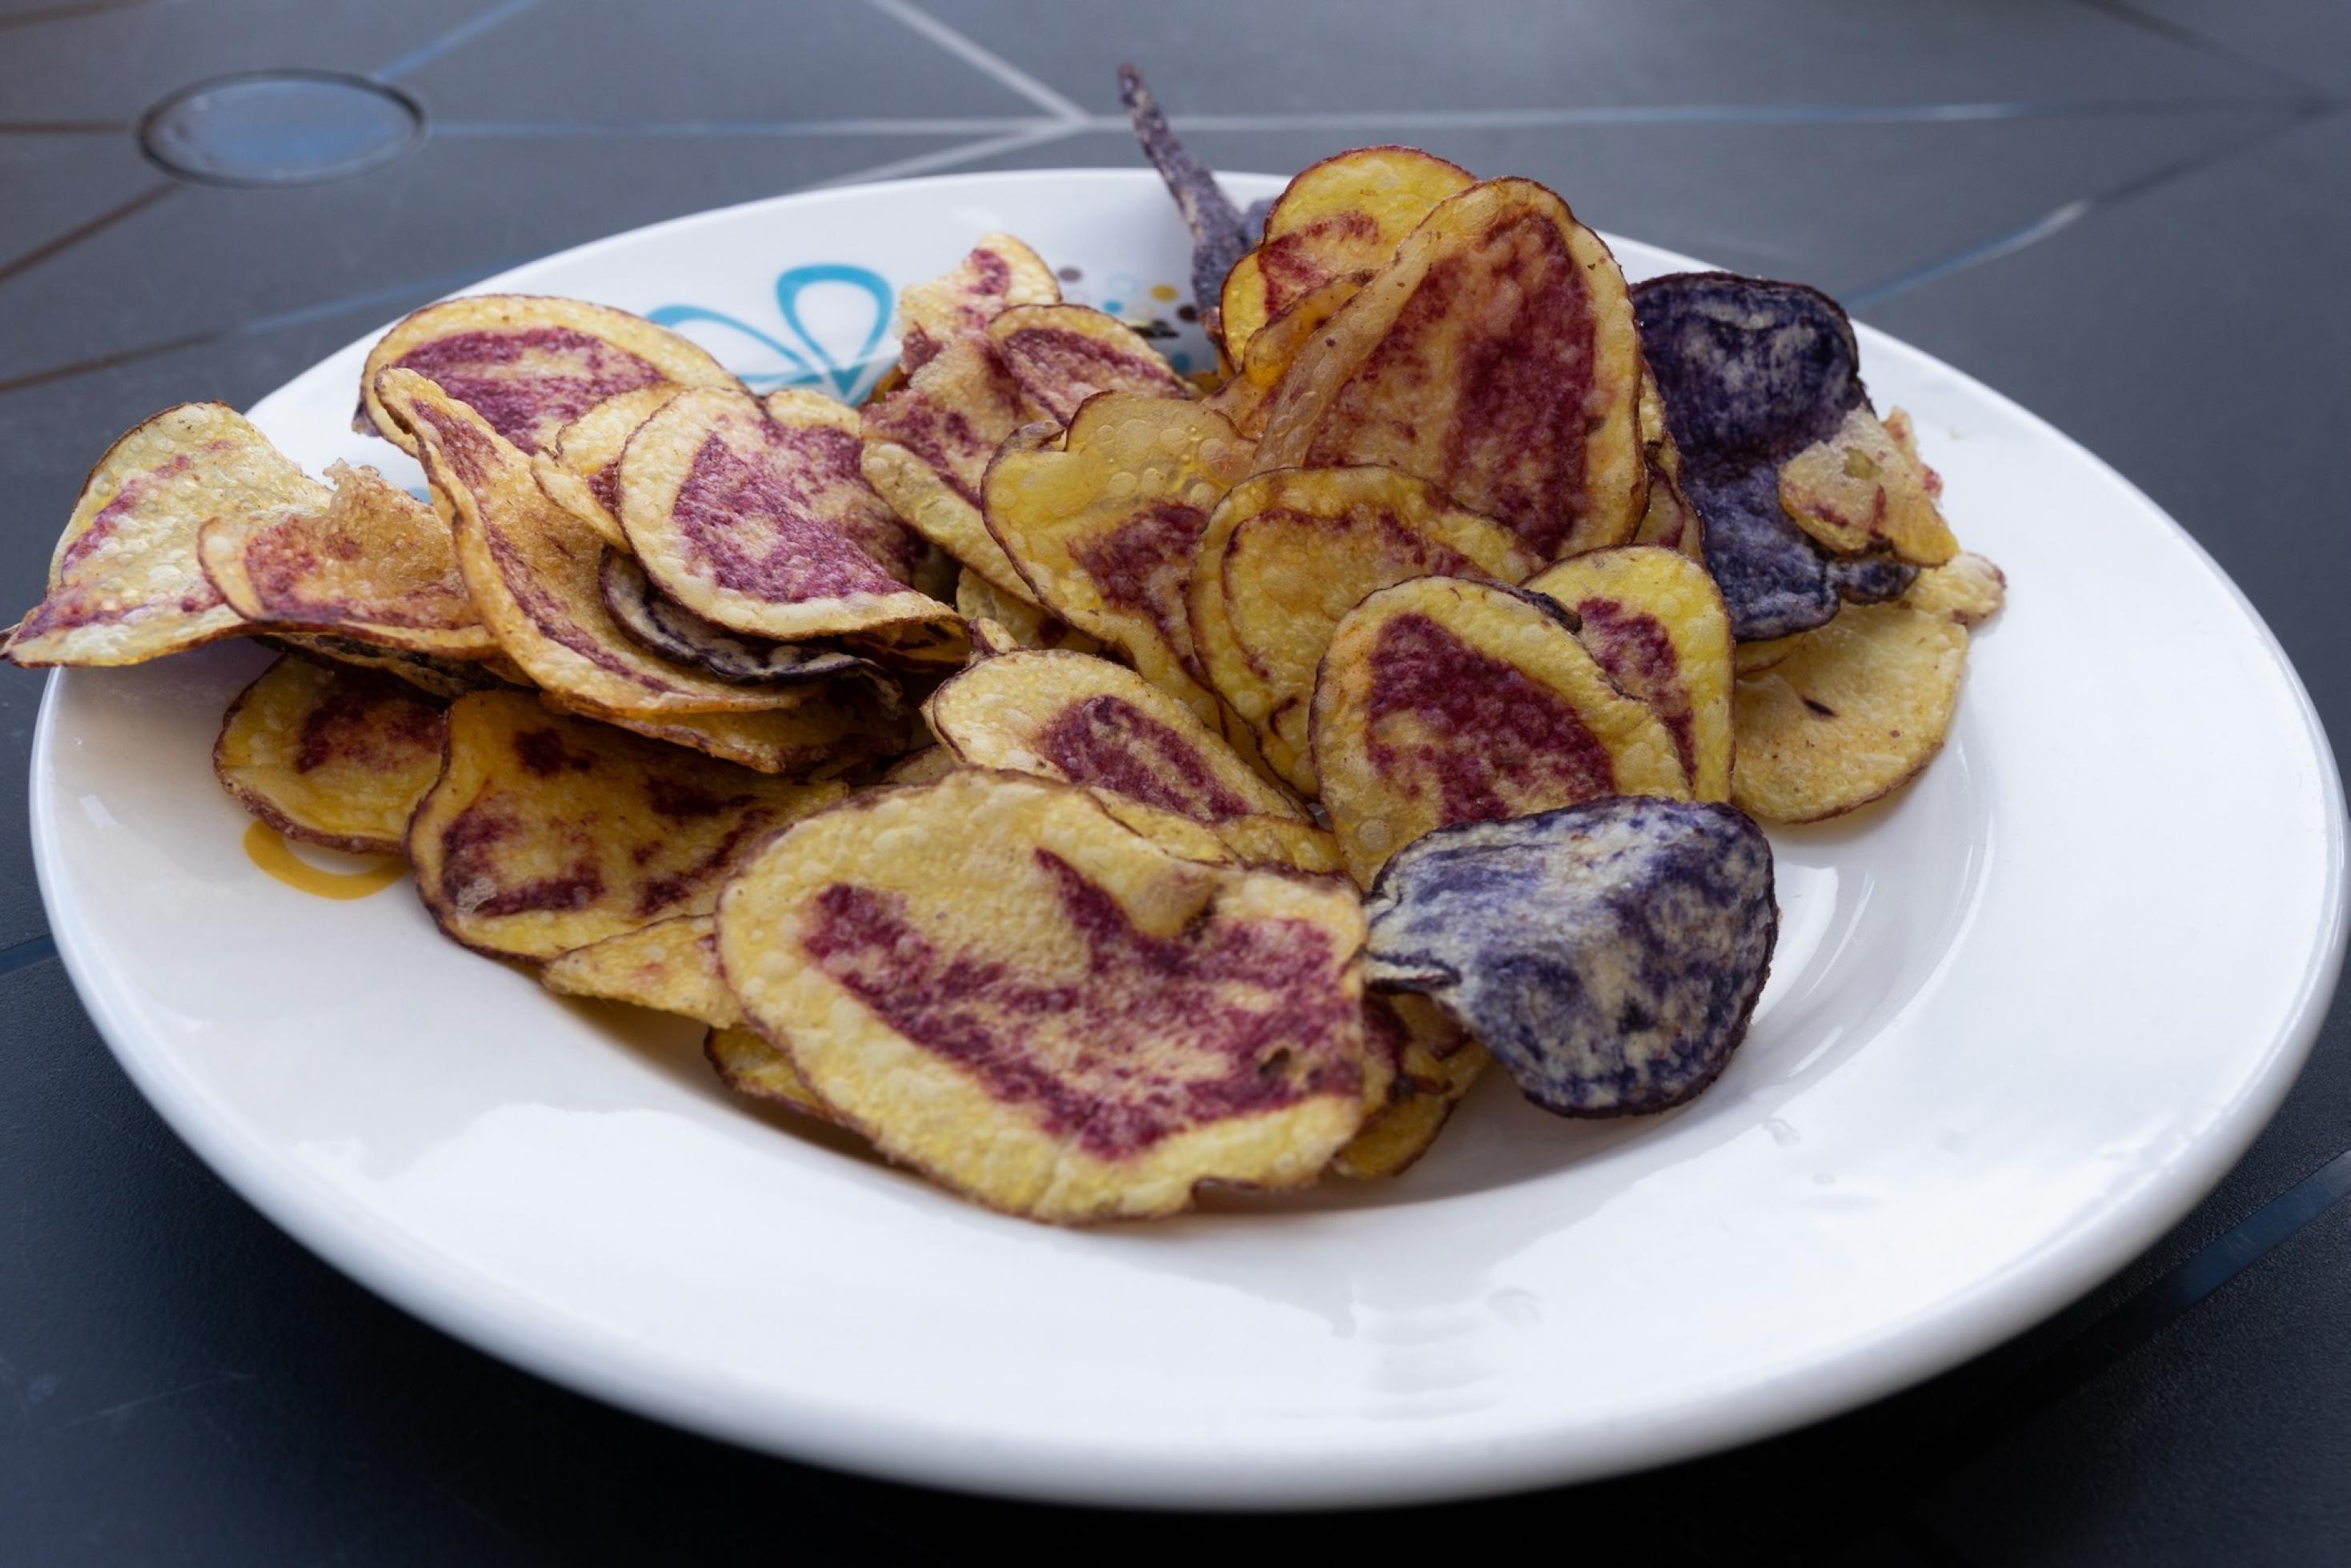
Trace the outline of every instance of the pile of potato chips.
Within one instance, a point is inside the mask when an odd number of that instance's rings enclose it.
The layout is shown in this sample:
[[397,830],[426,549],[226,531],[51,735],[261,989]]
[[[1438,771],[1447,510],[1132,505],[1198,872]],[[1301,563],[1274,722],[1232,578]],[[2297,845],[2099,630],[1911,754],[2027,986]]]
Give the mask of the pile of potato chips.
[[1562,1114],[1651,1113],[1687,1100],[1722,1070],[1761,990],[1777,924],[1762,820],[1811,821],[1875,800],[1926,766],[1951,720],[1971,626],[2000,604],[1998,570],[1957,550],[1907,419],[1870,410],[1843,312],[1809,289],[1708,273],[1627,287],[1606,246],[1549,190],[1393,146],[1340,154],[1302,172],[1256,225],[1228,204],[1129,76],[1138,129],[1191,223],[1220,376],[1190,382],[1125,323],[1061,298],[1053,270],[1016,238],[996,234],[900,301],[901,361],[862,410],[796,390],[756,397],[694,344],[633,315],[576,300],[490,295],[428,306],[390,330],[366,360],[359,421],[422,461],[429,505],[361,467],[309,478],[220,404],[171,408],[119,440],[94,470],[7,656],[24,665],[125,665],[238,634],[286,650],[229,707],[214,764],[233,797],[293,839],[406,859],[440,928],[476,952],[534,965],[549,988],[694,1017],[726,1085],[844,1128],[984,1205],[1057,1223],[1176,1213],[1206,1184],[1271,1187],[1396,1174],[1425,1152],[1489,1060]]

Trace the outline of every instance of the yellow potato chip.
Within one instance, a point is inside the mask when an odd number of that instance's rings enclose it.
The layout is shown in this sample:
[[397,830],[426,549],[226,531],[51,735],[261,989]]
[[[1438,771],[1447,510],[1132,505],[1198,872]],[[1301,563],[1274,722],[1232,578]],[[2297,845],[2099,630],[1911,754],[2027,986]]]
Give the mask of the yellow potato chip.
[[1209,405],[1229,419],[1243,434],[1253,440],[1262,434],[1267,406],[1292,362],[1316,332],[1374,276],[1370,271],[1336,276],[1302,295],[1250,335],[1231,376],[1207,400]]
[[936,278],[901,290],[895,328],[901,339],[901,366],[909,373],[918,370],[945,344],[956,339],[984,339],[989,321],[1009,307],[1058,304],[1061,294],[1050,268],[1025,244],[1010,235],[993,233],[983,235],[956,267]]
[[882,777],[882,783],[889,786],[924,784],[935,781],[955,769],[959,764],[954,754],[942,745],[931,745],[903,758],[890,767]]
[[831,1112],[804,1082],[787,1057],[748,1027],[714,1028],[705,1038],[704,1051],[721,1081],[730,1089],[751,1098],[776,1103],[803,1113],[827,1121],[835,1120]]
[[616,512],[620,462],[628,440],[641,425],[684,389],[666,381],[615,396],[595,405],[559,431],[550,444],[532,455],[533,471],[548,497],[591,526],[611,547],[625,551],[631,548]]
[[954,622],[954,610],[909,587],[920,544],[862,477],[856,412],[817,393],[794,390],[760,402],[740,391],[705,389],[681,392],[648,419],[629,440],[619,471],[617,511],[640,567],[655,586],[695,615],[734,632],[779,641],[826,637],[914,622]]
[[657,716],[600,710],[551,693],[542,695],[554,711],[569,712],[765,773],[831,779],[904,747],[909,716],[877,698],[862,683],[852,681],[826,687],[800,687],[792,706],[747,713],[677,714]]
[[1721,594],[1702,565],[1662,547],[1631,546],[1588,553],[1556,564],[1524,585],[1568,608],[1580,621],[1577,636],[1620,691],[1646,704],[1667,727],[1696,800],[1716,801],[1729,800],[1732,768],[1732,645],[1729,616]]
[[1682,461],[1667,424],[1662,393],[1645,363],[1636,409],[1649,488],[1645,511],[1633,537],[1633,542],[1675,549],[1704,566],[1704,521],[1682,486]]
[[91,471],[53,555],[45,596],[10,632],[2,653],[17,665],[121,665],[141,663],[248,630],[204,574],[198,553],[198,531],[210,518],[324,509],[329,494],[279,454],[251,423],[222,403],[188,403],[164,410],[118,439]]
[[504,684],[528,685],[527,678],[501,659],[457,661],[406,652],[329,635],[279,632],[266,635],[263,640],[284,649],[305,654],[317,661],[384,672],[429,695],[446,699]]
[[1204,685],[1192,644],[1185,598],[1194,556],[1211,508],[1248,471],[1249,448],[1224,418],[1198,403],[1111,392],[1089,400],[1064,432],[1032,426],[1009,442],[987,471],[985,496],[986,524],[1018,569],[1039,604],[1122,653],[1145,679],[1181,700],[1209,727],[1222,729],[1220,709]]
[[1223,350],[1234,363],[1241,363],[1255,332],[1301,298],[1334,277],[1386,265],[1401,241],[1443,201],[1471,185],[1474,177],[1458,166],[1416,148],[1374,146],[1341,152],[1310,166],[1294,178],[1267,214],[1263,241],[1228,272],[1218,300]]
[[1917,566],[1938,566],[1957,554],[1957,542],[1938,510],[1920,465],[1864,404],[1851,409],[1834,435],[1795,453],[1778,470],[1781,507],[1802,530],[1827,549],[1844,556],[1881,549]]
[[1190,631],[1209,684],[1258,738],[1264,761],[1275,774],[1307,794],[1316,791],[1308,716],[1317,668],[1338,621],[1369,592],[1418,576],[1492,577],[1513,582],[1533,568],[1513,534],[1490,519],[1456,507],[1433,486],[1395,469],[1362,467],[1278,471],[1251,477],[1228,493],[1209,519],[1186,584]]
[[603,600],[600,578],[604,544],[596,530],[546,497],[525,456],[471,410],[413,371],[385,371],[381,400],[388,416],[403,421],[418,434],[421,458],[433,483],[455,506],[452,531],[461,571],[476,609],[506,653],[541,688],[601,712],[666,717],[685,713],[747,712],[794,706],[803,698],[790,688],[747,686],[641,647],[617,625]]
[[205,576],[235,612],[257,630],[329,635],[389,648],[458,659],[486,658],[499,649],[475,612],[455,559],[449,527],[428,507],[371,469],[338,464],[328,468],[333,497],[319,511],[293,508],[215,516],[200,529],[198,553]]
[[1943,492],[1943,482],[1938,473],[1923,461],[1917,444],[1914,422],[1906,410],[1896,406],[1886,413],[1883,422],[1888,435],[1907,457],[1918,468],[1929,497],[1938,502]]
[[527,456],[547,445],[563,428],[611,398],[668,382],[685,387],[740,385],[706,350],[684,337],[628,312],[574,299],[522,295],[481,295],[450,299],[424,307],[397,323],[371,350],[361,371],[360,430],[372,428],[408,453],[416,454],[415,432],[386,408],[378,382],[387,370],[407,370],[433,381],[450,398],[465,404]]
[[956,611],[969,620],[989,620],[1006,631],[1020,647],[1092,653],[1101,652],[1101,643],[1068,625],[1025,598],[1006,592],[975,571],[961,571],[956,588]]
[[540,979],[547,988],[560,994],[618,1001],[690,1018],[724,1030],[740,1025],[741,1012],[718,967],[713,916],[703,915],[671,917],[556,955],[540,968]]
[[1458,505],[1501,521],[1541,562],[1628,540],[1646,512],[1647,475],[1637,413],[1644,365],[1629,298],[1614,256],[1554,193],[1528,180],[1486,181],[1444,201],[1399,246],[1393,261],[1341,308],[1300,352],[1270,404],[1255,464],[1261,469],[1377,464],[1403,469],[1437,484]]
[[1670,734],[1648,706],[1620,693],[1572,632],[1561,607],[1548,599],[1494,584],[1432,576],[1374,592],[1340,622],[1324,657],[1311,711],[1313,747],[1322,796],[1352,874],[1364,886],[1395,851],[1441,825],[1520,816],[1604,795],[1689,796]]
[[2001,611],[2005,601],[2005,577],[1998,566],[1983,556],[1963,551],[1944,564],[1922,570],[1899,601],[1914,609],[1942,616],[1962,626],[1974,626]]
[[1953,621],[1897,603],[1845,606],[1829,623],[1799,635],[1794,649],[1770,669],[1737,681],[1734,700],[1737,752],[1731,799],[1740,809],[1763,821],[1800,823],[1838,815],[1879,799],[1918,773],[1940,748],[1952,718],[1964,672],[1968,633]]
[[981,489],[988,465],[1004,441],[1031,417],[1026,401],[985,336],[953,339],[937,347],[898,391],[862,410],[863,474],[868,481],[906,523],[944,551],[1008,592],[1026,597],[1030,591],[986,527],[980,510]]
[[718,908],[719,956],[747,1017],[821,1100],[886,1154],[995,1208],[1061,1224],[1175,1213],[1207,1181],[1277,1188],[1312,1181],[1363,1120],[1362,907],[1333,880],[1183,859],[1114,820],[1088,790],[1021,776],[964,768],[930,786],[864,793],[787,831],[731,881]]
[[846,794],[838,784],[794,784],[548,710],[526,693],[489,692],[461,697],[449,708],[446,764],[412,818],[406,843],[423,899],[444,931],[464,946],[496,956],[540,960],[673,916],[710,913],[724,881],[774,830]]
[[1391,1037],[1400,1062],[1384,1102],[1373,1112],[1356,1136],[1332,1157],[1332,1173],[1349,1179],[1370,1180],[1400,1176],[1427,1152],[1490,1058],[1426,998],[1399,993],[1366,998],[1366,1030]]
[[214,770],[226,791],[249,811],[289,837],[356,854],[401,855],[409,818],[441,770],[444,726],[441,706],[402,682],[371,671],[324,666],[298,657],[282,656],[232,701],[213,752]]
[[1057,421],[1066,423],[1088,397],[1111,390],[1147,396],[1189,399],[1194,391],[1150,344],[1119,319],[1090,307],[1068,304],[1011,306],[987,323],[987,333],[1007,368],[1028,399]]

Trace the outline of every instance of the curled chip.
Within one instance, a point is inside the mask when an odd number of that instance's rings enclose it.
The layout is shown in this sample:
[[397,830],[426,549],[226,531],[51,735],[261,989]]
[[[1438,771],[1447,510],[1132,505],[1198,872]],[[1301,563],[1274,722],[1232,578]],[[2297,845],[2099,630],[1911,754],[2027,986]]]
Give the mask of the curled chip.
[[1143,151],[1168,187],[1194,239],[1191,280],[1195,305],[1212,339],[1217,335],[1217,316],[1220,287],[1236,261],[1250,247],[1249,224],[1221,191],[1212,172],[1176,140],[1137,68],[1123,63],[1118,69],[1121,99]]
[[1311,706],[1312,746],[1322,800],[1354,879],[1364,885],[1392,853],[1440,825],[1519,816],[1613,793],[1687,799],[1689,789],[1668,730],[1645,704],[1621,694],[1575,637],[1564,612],[1549,599],[1493,584],[1431,576],[1372,593],[1339,622],[1323,659]]
[[984,334],[953,339],[935,349],[896,391],[862,409],[863,476],[900,517],[938,548],[1008,592],[1026,597],[1030,591],[983,522],[979,498],[987,466],[1002,443],[1030,417],[1023,395]]
[[1830,436],[1798,452],[1780,467],[1779,492],[1782,506],[1796,525],[1821,546],[1840,556],[1885,549],[1902,561],[1923,566],[1940,565],[1957,553],[1957,542],[1938,510],[1922,466],[1866,407],[1855,407]]
[[475,605],[505,653],[541,688],[599,712],[645,716],[754,710],[790,706],[801,699],[788,690],[746,686],[641,647],[622,632],[604,605],[599,575],[605,545],[593,528],[547,498],[535,479],[528,458],[465,405],[412,371],[385,371],[381,398],[388,414],[414,430],[427,475],[453,505],[452,534],[461,571]]
[[1358,1134],[1333,1157],[1332,1173],[1353,1180],[1372,1180],[1401,1175],[1426,1153],[1490,1058],[1468,1039],[1458,1024],[1425,998],[1408,993],[1366,995],[1366,1031],[1391,1040],[1399,1065],[1381,1104],[1370,1114]]
[[904,748],[910,717],[892,701],[884,701],[861,682],[831,686],[805,685],[789,690],[787,699],[796,706],[743,713],[684,713],[654,716],[600,710],[549,693],[544,699],[554,711],[569,712],[764,773],[831,779]]
[[1622,275],[1609,249],[1548,189],[1527,180],[1486,181],[1444,201],[1399,245],[1394,260],[1353,297],[1299,352],[1267,411],[1258,468],[1382,464],[1437,484],[1459,505],[1501,521],[1538,561],[1628,541],[1646,511],[1647,473],[1638,419],[1643,357]]
[[1578,638],[1621,692],[1646,703],[1666,726],[1697,800],[1729,800],[1732,769],[1731,689],[1734,673],[1730,627],[1721,596],[1703,567],[1675,551],[1658,547],[1635,546],[1594,552],[1560,562],[1526,583],[1528,590],[1559,601],[1579,620]]
[[378,382],[386,371],[411,371],[436,383],[449,397],[468,405],[492,428],[528,455],[540,451],[566,426],[611,398],[666,383],[685,387],[739,386],[708,352],[680,335],[624,311],[574,299],[523,295],[486,295],[455,298],[420,308],[394,326],[370,351],[361,372],[360,431],[370,426],[411,455],[416,453],[415,432],[386,408]]
[[325,666],[291,655],[277,661],[231,703],[214,747],[214,769],[227,792],[248,810],[288,837],[358,854],[400,855],[410,815],[441,771],[444,732],[442,707],[408,685],[372,671]]
[[1374,276],[1369,271],[1337,276],[1302,295],[1252,334],[1230,378],[1207,399],[1209,405],[1227,416],[1243,434],[1256,440],[1263,432],[1267,409],[1292,362],[1325,323]]
[[1473,177],[1457,165],[1416,149],[1377,145],[1342,152],[1308,167],[1292,180],[1266,215],[1264,237],[1256,250],[1235,265],[1224,280],[1219,299],[1222,342],[1228,359],[1239,363],[1252,337],[1264,324],[1332,277],[1386,265],[1403,239],[1442,202],[1473,184]]
[[1357,898],[1335,881],[1182,858],[1113,819],[1090,791],[1041,779],[964,768],[930,786],[869,792],[785,832],[728,883],[718,911],[719,956],[749,1021],[785,1053],[811,1091],[886,1154],[995,1208],[1061,1224],[1174,1213],[1207,1181],[1276,1187],[1311,1183],[1361,1124],[1366,1057],[1358,957],[1364,929]]
[[207,521],[199,532],[198,553],[206,578],[236,613],[259,630],[329,635],[393,649],[459,659],[486,658],[498,650],[475,609],[455,559],[448,527],[432,509],[370,468],[336,464],[327,471],[334,494],[322,508],[225,513]]
[[630,436],[683,389],[663,382],[603,401],[559,430],[551,443],[532,455],[533,469],[544,492],[560,506],[595,528],[610,546],[625,550],[631,548],[617,514],[620,461]]
[[951,340],[984,341],[987,324],[1001,311],[1015,306],[1055,304],[1061,297],[1051,269],[1025,244],[1008,234],[985,234],[956,267],[936,278],[901,290],[896,325],[901,340],[900,366],[911,376]]
[[1912,609],[1944,617],[1962,626],[1974,626],[2001,611],[2005,600],[2005,577],[1997,565],[1983,556],[1963,551],[1945,564],[1921,571],[1900,601]]
[[741,635],[698,616],[653,587],[633,557],[608,549],[600,564],[599,588],[606,609],[620,630],[642,647],[730,681],[751,683],[821,681],[851,674],[880,675],[869,663],[845,651],[818,643],[781,643]]
[[829,1121],[833,1119],[830,1109],[809,1088],[785,1055],[747,1027],[715,1027],[705,1039],[704,1053],[725,1085],[747,1097],[779,1103],[802,1113]]
[[559,954],[548,961],[539,973],[542,983],[557,993],[619,1001],[687,1017],[722,1029],[740,1025],[741,1012],[719,969],[716,953],[714,919],[708,915],[671,917]]
[[406,846],[425,904],[444,932],[467,947],[491,955],[541,960],[668,917],[709,913],[726,877],[771,833],[801,814],[841,800],[841,786],[793,784],[583,721],[554,715],[524,693],[481,693],[461,698],[449,708],[446,763],[411,820]]
[[1194,652],[1185,601],[1193,559],[1211,508],[1248,470],[1249,448],[1224,418],[1199,403],[1111,392],[1088,401],[1064,431],[1032,425],[1011,440],[987,472],[986,524],[1043,607],[1123,653],[1147,680],[1183,701],[1206,725],[1222,727],[1216,699],[1207,689]]
[[1969,634],[1951,619],[1899,604],[1850,606],[1826,625],[1806,633],[1790,653],[1765,671],[1738,679],[1733,698],[1737,752],[1731,798],[1740,808],[1767,821],[1802,822],[1835,816],[1877,800],[1920,772],[1941,747],[1954,712],[1964,670]]
[[830,636],[914,622],[952,622],[954,611],[908,586],[920,547],[862,476],[858,415],[814,392],[779,392],[763,405],[745,392],[705,389],[679,393],[630,437],[621,464],[617,511],[637,560],[649,579],[684,608],[729,630],[779,641]]
[[976,572],[966,570],[960,573],[956,587],[956,607],[968,621],[991,621],[1010,635],[1019,646],[1038,649],[1061,649],[1075,653],[1099,653],[1101,643],[1059,620],[1027,599],[1005,592]]
[[989,321],[987,331],[1004,364],[1027,397],[1058,422],[1067,423],[1085,400],[1102,392],[1118,391],[1155,397],[1189,398],[1194,390],[1146,340],[1120,320],[1091,307],[1070,304],[1012,306]]
[[1109,789],[1211,826],[1250,816],[1284,817],[1309,827],[1304,809],[1259,776],[1183,705],[1133,671],[1098,657],[1066,652],[1022,651],[984,660],[942,685],[925,705],[925,715],[941,743],[964,764],[1029,773]]
[[1372,983],[1426,994],[1501,1063],[1533,1103],[1564,1116],[1612,1116],[1655,1113],[1688,1101],[1717,1077],[1744,1034],[1768,971],[1778,927],[1770,845],[1754,822],[1729,805],[1613,797],[1506,821],[1452,826],[1413,843],[1388,864],[1367,899]]
[[1517,580],[1534,566],[1509,530],[1489,518],[1455,507],[1437,487],[1395,469],[1361,467],[1277,471],[1254,476],[1229,491],[1212,515],[1195,558],[1186,591],[1193,643],[1209,684],[1255,735],[1267,766],[1305,794],[1316,792],[1308,715],[1317,670],[1339,619],[1372,591],[1416,577],[1433,575]]
[[1634,537],[1635,542],[1673,549],[1703,564],[1703,523],[1681,486],[1682,461],[1667,425],[1663,396],[1645,361],[1637,413],[1649,483],[1646,508]]
[[502,660],[456,661],[387,648],[335,636],[280,632],[268,634],[264,640],[288,651],[305,654],[319,662],[383,672],[426,694],[446,699],[502,684],[528,684]]
[[280,455],[251,423],[222,403],[187,403],[165,410],[119,438],[91,470],[53,555],[44,597],[7,635],[5,655],[18,665],[125,665],[162,656],[246,630],[244,622],[206,579],[198,558],[198,531],[208,519],[323,509],[329,493]]

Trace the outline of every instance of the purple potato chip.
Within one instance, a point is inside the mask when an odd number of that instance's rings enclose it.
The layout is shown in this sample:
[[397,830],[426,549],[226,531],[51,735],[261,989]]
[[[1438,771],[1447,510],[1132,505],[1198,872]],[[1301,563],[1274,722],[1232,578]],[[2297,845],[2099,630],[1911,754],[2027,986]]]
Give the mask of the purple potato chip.
[[1369,985],[1425,994],[1501,1062],[1531,1102],[1562,1116],[1600,1117],[1656,1113],[1689,1100],[1717,1077],[1743,1035],[1767,974],[1778,927],[1770,844],[1751,820],[1729,805],[1615,796],[1525,817],[1443,828],[1407,845],[1385,865],[1367,897]]
[[1253,224],[1233,206],[1208,168],[1177,141],[1136,67],[1123,64],[1118,70],[1121,95],[1140,145],[1172,193],[1195,241],[1191,283],[1196,305],[1204,319],[1214,319],[1225,278],[1235,262],[1254,246],[1253,234],[1262,233],[1263,214],[1252,206]]
[[1842,599],[1859,603],[1883,602],[1899,598],[1913,584],[1920,569],[1888,556],[1870,555],[1832,559],[1828,578]]
[[748,684],[786,684],[820,681],[851,674],[879,675],[871,664],[853,654],[825,645],[775,643],[734,632],[697,615],[660,592],[632,558],[608,548],[600,564],[599,585],[606,608],[624,633],[647,650],[703,668],[720,679]]
[[1826,622],[1836,612],[1840,596],[1829,558],[1786,516],[1778,496],[1777,467],[1797,452],[1833,434],[1849,411],[1867,401],[1858,373],[1859,351],[1849,319],[1833,299],[1805,286],[1715,273],[1684,273],[1650,280],[1631,289],[1643,350],[1664,399],[1667,425],[1684,464],[1683,488],[1703,520],[1706,560],[1726,600],[1737,641],[1773,639]]

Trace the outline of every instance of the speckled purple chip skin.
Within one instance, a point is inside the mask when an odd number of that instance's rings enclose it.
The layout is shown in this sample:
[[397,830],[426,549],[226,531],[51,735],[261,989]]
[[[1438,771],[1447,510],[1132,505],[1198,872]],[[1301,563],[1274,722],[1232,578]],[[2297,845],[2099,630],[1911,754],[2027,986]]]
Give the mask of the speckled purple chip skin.
[[1822,624],[1834,616],[1841,597],[1885,597],[1895,572],[1841,569],[1788,518],[1779,501],[1778,465],[1805,447],[1832,436],[1848,412],[1865,402],[1856,340],[1844,311],[1829,297],[1804,286],[1717,273],[1683,273],[1643,282],[1631,291],[1643,350],[1664,399],[1667,425],[1684,463],[1683,488],[1703,519],[1707,565],[1723,592],[1737,641],[1777,638]]
[[703,669],[720,679],[747,684],[809,683],[872,671],[872,665],[850,653],[820,644],[778,643],[733,632],[699,616],[662,594],[633,559],[608,548],[601,560],[599,586],[607,610],[619,628],[632,641],[650,651]]
[[1614,796],[1531,816],[1444,828],[1408,845],[1385,865],[1368,896],[1370,985],[1426,994],[1490,1052],[1533,1103],[1564,1116],[1601,1117],[1657,1113],[1689,1100],[1719,1076],[1744,1033],[1767,975],[1778,928],[1771,847],[1756,823],[1730,805]]

